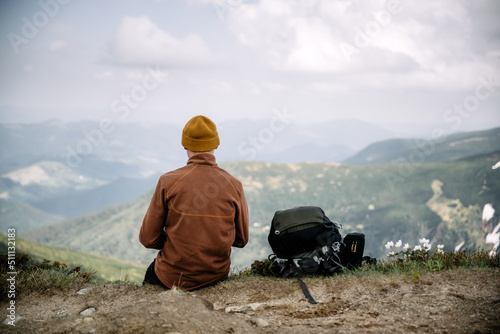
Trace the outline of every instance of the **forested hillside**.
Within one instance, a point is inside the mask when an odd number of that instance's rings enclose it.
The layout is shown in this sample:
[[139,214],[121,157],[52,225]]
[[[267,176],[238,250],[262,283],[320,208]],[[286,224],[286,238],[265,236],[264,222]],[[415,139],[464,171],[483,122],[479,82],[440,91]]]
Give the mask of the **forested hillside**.
[[488,130],[453,134],[449,136],[436,136],[436,138],[427,140],[419,139],[391,139],[374,143],[344,161],[346,163],[357,163],[361,164],[386,162],[407,160],[407,161],[420,163],[453,160],[496,152],[500,150],[500,127]]

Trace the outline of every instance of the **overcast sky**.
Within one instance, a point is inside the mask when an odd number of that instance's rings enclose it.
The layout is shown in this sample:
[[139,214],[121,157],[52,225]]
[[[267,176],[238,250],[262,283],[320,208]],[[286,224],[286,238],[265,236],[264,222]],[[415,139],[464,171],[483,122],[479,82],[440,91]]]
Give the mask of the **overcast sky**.
[[107,0],[50,0],[30,1],[2,0],[0,6],[0,27],[1,31],[0,122],[37,122],[55,118],[65,121],[92,120],[114,117],[123,121],[165,122],[183,123],[191,116],[205,114],[217,121],[242,118],[269,119],[275,110],[284,108],[302,122],[319,122],[336,119],[356,119],[383,124],[405,122],[444,124],[459,130],[468,126],[489,127],[500,126],[500,0],[371,1],[297,0]]

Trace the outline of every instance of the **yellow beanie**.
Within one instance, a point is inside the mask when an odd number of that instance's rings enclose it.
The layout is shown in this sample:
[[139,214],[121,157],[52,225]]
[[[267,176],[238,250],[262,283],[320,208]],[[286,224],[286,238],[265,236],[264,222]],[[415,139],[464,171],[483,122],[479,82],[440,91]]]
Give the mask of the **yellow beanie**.
[[189,120],[184,127],[182,135],[182,146],[186,149],[197,152],[203,152],[210,151],[217,148],[220,143],[217,129],[215,123],[205,116],[199,115]]

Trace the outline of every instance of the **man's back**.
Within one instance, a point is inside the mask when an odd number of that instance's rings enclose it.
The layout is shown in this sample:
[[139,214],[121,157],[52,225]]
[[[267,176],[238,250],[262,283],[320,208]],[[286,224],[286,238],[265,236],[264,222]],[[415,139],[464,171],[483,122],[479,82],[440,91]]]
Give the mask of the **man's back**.
[[[225,279],[229,273],[231,246],[242,247],[248,242],[248,211],[241,182],[217,166],[213,153],[200,153],[192,156],[186,166],[162,175],[142,225],[139,238],[145,247],[160,249],[156,261],[155,273],[166,287],[176,286],[188,290],[212,284]],[[160,233],[163,227],[167,237]]]

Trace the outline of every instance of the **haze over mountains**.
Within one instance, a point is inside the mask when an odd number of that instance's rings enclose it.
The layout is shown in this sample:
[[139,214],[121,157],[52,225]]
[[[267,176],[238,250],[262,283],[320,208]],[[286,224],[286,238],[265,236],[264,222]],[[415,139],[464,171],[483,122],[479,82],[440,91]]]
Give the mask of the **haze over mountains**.
[[[64,123],[55,120],[37,124],[0,124],[0,195],[10,201],[25,203],[51,214],[72,217],[104,208],[112,204],[132,199],[152,187],[161,173],[183,166],[188,159],[180,143],[182,127],[169,124],[144,125],[137,123],[124,123],[112,127],[93,122]],[[251,121],[245,120],[224,122],[219,125],[221,145],[217,151],[218,162],[228,161],[313,162],[340,162],[372,142],[390,138],[394,135],[389,131],[375,125],[358,121],[339,121],[316,124],[299,125],[286,118],[277,116],[274,120]]]
[[[384,256],[381,239],[388,238],[416,238],[430,235],[439,237],[453,247],[463,241],[463,247],[484,246],[486,236],[492,234],[498,222],[498,214],[494,213],[486,222],[482,222],[481,213],[488,202],[497,209],[500,198],[499,168],[492,168],[500,159],[500,128],[474,132],[460,133],[432,139],[429,131],[427,138],[396,138],[395,133],[373,124],[350,120],[326,122],[322,124],[298,124],[276,116],[275,120],[223,122],[218,126],[222,144],[216,152],[219,164],[243,181],[251,212],[253,242],[242,252],[235,251],[235,263],[241,266],[267,255],[266,230],[274,211],[296,205],[320,205],[334,219],[346,225],[346,233],[356,229],[366,233],[370,245],[366,250],[376,256]],[[14,225],[23,236],[48,244],[88,251],[142,263],[150,260],[151,253],[139,246],[136,234],[159,174],[186,164],[187,158],[180,144],[181,127],[173,125],[120,124],[113,128],[94,122],[66,123],[51,121],[39,124],[0,124],[0,205],[2,230]]]

